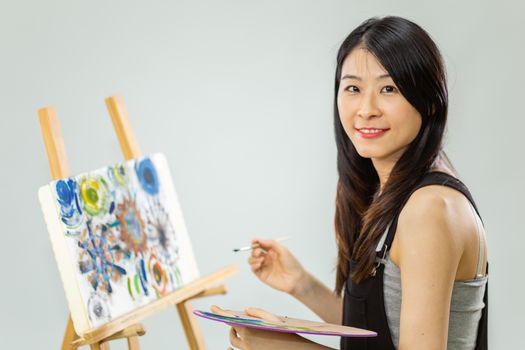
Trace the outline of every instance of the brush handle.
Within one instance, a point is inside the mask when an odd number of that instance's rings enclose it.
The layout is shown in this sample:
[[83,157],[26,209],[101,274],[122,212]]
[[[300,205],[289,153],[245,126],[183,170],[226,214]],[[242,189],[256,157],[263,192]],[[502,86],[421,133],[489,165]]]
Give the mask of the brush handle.
[[[238,252],[251,250],[257,248],[261,246],[257,243],[247,246],[233,249],[234,252]],[[285,237],[281,237],[274,239],[275,241],[280,242],[286,240],[290,238],[290,236],[283,236]]]

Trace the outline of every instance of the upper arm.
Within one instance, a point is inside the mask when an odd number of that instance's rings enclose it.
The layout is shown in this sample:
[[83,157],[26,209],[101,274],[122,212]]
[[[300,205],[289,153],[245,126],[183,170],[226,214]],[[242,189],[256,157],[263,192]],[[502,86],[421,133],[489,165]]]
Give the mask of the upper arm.
[[400,325],[400,334],[399,349],[403,350],[412,349],[446,349],[451,296],[456,272],[462,252],[461,242],[454,232],[455,211],[452,197],[447,197],[447,193],[433,186],[429,186],[416,191],[409,200],[403,209],[400,216],[396,236],[398,248],[399,266],[401,273],[402,295]]

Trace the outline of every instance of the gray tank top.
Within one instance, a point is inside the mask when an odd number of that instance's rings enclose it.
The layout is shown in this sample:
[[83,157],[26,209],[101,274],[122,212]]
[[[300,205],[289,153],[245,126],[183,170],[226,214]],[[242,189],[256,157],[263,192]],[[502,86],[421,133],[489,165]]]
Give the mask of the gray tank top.
[[[468,350],[475,349],[479,321],[481,317],[482,311],[485,305],[483,299],[488,277],[482,275],[482,265],[484,254],[484,231],[481,221],[471,204],[471,208],[477,221],[480,246],[477,272],[475,278],[467,280],[455,281],[453,286],[449,320],[449,326],[447,348],[449,350]],[[395,265],[388,252],[383,262],[385,264],[383,285],[385,309],[386,315],[394,346],[398,349],[399,343],[399,337],[401,302],[401,277],[399,268]],[[378,245],[380,251],[386,237],[389,227],[388,227]]]

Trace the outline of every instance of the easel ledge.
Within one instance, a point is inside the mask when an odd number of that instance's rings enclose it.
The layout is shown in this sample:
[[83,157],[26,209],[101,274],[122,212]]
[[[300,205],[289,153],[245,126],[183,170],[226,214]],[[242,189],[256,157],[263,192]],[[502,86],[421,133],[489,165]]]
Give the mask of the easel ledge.
[[235,274],[239,271],[238,267],[231,265],[215,273],[197,280],[187,285],[183,288],[167,295],[162,298],[134,311],[124,315],[98,328],[89,331],[84,334],[72,344],[77,347],[94,343],[106,338],[131,325],[142,320],[155,313],[169,306],[175,305],[188,300],[211,295],[222,294],[226,294],[226,288],[222,285],[216,288],[209,288],[213,285]]

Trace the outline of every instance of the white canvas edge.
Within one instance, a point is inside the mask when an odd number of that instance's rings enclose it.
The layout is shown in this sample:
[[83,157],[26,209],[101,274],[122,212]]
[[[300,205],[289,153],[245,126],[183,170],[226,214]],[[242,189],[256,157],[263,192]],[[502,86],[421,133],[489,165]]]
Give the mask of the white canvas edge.
[[92,327],[86,310],[83,306],[82,296],[79,288],[76,276],[78,272],[75,270],[76,266],[72,261],[64,235],[63,228],[61,224],[50,185],[45,185],[38,190],[38,194],[44,216],[52,247],[59,271],[70,313],[76,333],[80,336]]

